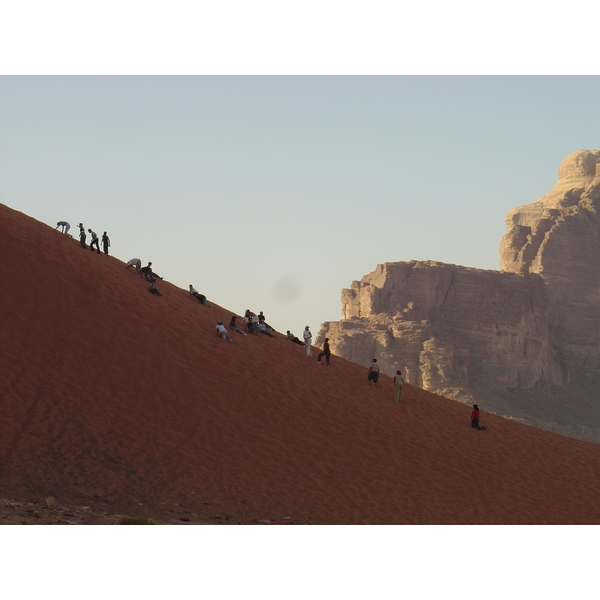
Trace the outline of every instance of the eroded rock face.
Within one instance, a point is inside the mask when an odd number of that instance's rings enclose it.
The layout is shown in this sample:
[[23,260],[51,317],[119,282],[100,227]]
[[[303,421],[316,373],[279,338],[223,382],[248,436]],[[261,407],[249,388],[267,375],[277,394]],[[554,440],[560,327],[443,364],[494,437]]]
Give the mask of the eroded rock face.
[[[328,336],[332,352],[367,367],[375,356],[386,374],[402,369],[408,382],[433,392],[464,401],[475,401],[493,410],[571,435],[600,442],[600,402],[588,398],[597,389],[600,353],[600,151],[583,150],[569,155],[559,167],[559,180],[550,192],[534,203],[511,210],[506,219],[508,230],[502,239],[500,249],[502,271],[482,270],[430,261],[385,263],[342,292],[342,320],[323,324],[316,341],[318,346]],[[572,421],[575,416],[582,421],[580,429]],[[569,402],[578,402],[576,409]]]

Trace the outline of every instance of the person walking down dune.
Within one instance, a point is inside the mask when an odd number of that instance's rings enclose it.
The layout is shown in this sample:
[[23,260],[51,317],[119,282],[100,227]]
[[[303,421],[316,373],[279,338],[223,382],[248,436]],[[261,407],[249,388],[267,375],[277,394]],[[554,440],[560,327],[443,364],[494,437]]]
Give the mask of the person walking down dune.
[[199,293],[192,285],[193,284],[189,284],[189,289],[190,297],[197,299],[200,303],[209,307],[209,309],[213,307],[207,303],[206,296],[204,295]]
[[395,391],[395,402],[401,403],[402,392],[403,380],[402,375],[400,370],[397,370],[394,377]]
[[378,366],[377,361],[374,357],[369,368],[367,380],[368,380],[369,384],[374,383],[376,388],[378,386],[379,368],[379,364]]
[[303,338],[305,343],[306,351],[306,356],[310,357],[312,355],[311,351],[312,335],[309,329],[309,326],[306,326],[304,331],[303,334]]
[[70,228],[71,227],[69,223],[65,221],[60,221],[58,222],[57,223],[57,227],[54,229],[58,229],[58,227],[61,227],[61,233],[70,236],[68,237],[72,237],[68,232]]
[[149,262],[147,266],[142,268],[141,271],[148,282],[153,283],[156,279],[160,279],[162,280],[163,278],[157,275],[152,269],[152,262]]
[[287,329],[286,338],[287,339],[295,343],[304,347],[304,343],[302,342],[288,330]]
[[473,410],[471,414],[471,427],[480,430],[486,430],[486,426],[480,426],[479,424],[480,412],[479,408],[477,404],[473,405]]
[[82,223],[81,222],[78,226],[80,231],[79,236],[81,246],[85,249],[87,249],[86,240],[86,234],[85,229]]
[[107,237],[107,232],[105,231],[102,236],[102,238],[103,252],[107,255],[109,254],[108,249],[110,245],[110,240],[108,236]]
[[228,333],[226,329],[221,321],[220,320],[216,326],[218,336],[219,334],[221,338],[226,340],[230,342],[234,342],[233,341],[230,337],[229,339]]
[[137,274],[141,274],[141,260],[138,258],[131,258],[127,263],[125,268],[128,269],[134,266],[135,266]]
[[243,335],[247,335],[246,333],[237,327],[236,322],[236,318],[238,318],[234,315],[232,315],[229,326],[231,331],[235,331]]
[[90,233],[92,240],[90,244],[90,250],[93,252],[95,245],[97,253],[100,253],[98,236],[95,232],[90,229],[88,229],[89,234]]
[[321,359],[324,355],[326,359],[326,363],[329,368],[330,364],[330,353],[329,338],[325,338],[324,344],[323,346],[323,350],[318,356],[317,361],[320,365],[321,361]]

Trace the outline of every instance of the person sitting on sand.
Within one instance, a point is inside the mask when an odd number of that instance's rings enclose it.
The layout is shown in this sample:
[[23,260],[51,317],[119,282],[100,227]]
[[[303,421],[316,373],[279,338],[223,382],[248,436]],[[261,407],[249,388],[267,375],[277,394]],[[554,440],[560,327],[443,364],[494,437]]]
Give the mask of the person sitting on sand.
[[379,364],[378,366],[377,361],[374,357],[368,371],[368,377],[367,377],[369,384],[374,383],[376,388],[378,386],[379,368]]
[[216,326],[218,336],[219,334],[221,338],[226,340],[230,342],[234,342],[233,341],[230,337],[229,339],[228,333],[226,329],[221,321],[220,320]]
[[260,311],[259,316],[258,314],[259,324],[264,323],[267,329],[272,330],[270,331],[275,331],[273,327],[266,323],[266,318],[263,313],[263,311]]
[[160,279],[162,280],[163,278],[159,276],[154,272],[153,271],[151,267],[153,262],[149,262],[147,266],[142,268],[141,271],[148,282],[153,283],[156,279]]
[[267,330],[266,324],[264,323],[259,323],[258,326],[258,332],[266,335],[270,337],[275,337],[274,335],[270,334]]
[[287,339],[291,341],[304,347],[304,344],[295,336],[289,331],[291,330],[287,330],[286,339]]
[[480,413],[479,408],[477,404],[473,405],[473,410],[471,414],[471,427],[480,430],[486,430],[486,426],[480,426],[479,423]]
[[141,274],[141,260],[138,258],[131,258],[127,263],[125,268],[128,269],[132,267],[133,266],[135,266],[137,274]]
[[209,309],[213,307],[207,303],[206,296],[203,296],[205,295],[199,293],[192,285],[193,284],[189,284],[189,290],[190,296],[197,299],[200,303],[209,307]]
[[153,294],[159,296],[161,295],[157,288],[157,285],[155,281],[153,282],[152,282],[148,289]]
[[243,335],[246,335],[246,333],[237,327],[236,322],[236,318],[238,318],[234,315],[232,315],[229,326],[231,331],[235,331]]
[[259,319],[257,315],[255,313],[251,312],[252,333],[258,335],[260,334],[259,325]]

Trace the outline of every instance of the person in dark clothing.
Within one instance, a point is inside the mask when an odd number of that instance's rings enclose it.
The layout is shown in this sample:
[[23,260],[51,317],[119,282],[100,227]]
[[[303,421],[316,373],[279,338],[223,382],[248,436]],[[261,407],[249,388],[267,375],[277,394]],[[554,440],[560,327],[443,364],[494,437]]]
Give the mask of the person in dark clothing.
[[192,285],[193,284],[189,284],[189,290],[190,296],[197,299],[200,303],[209,307],[209,309],[213,307],[207,303],[206,296],[202,294],[199,293]]
[[263,313],[263,311],[260,311],[259,316],[258,314],[259,324],[264,323],[267,329],[272,330],[270,331],[275,331],[273,327],[266,323],[266,318]]
[[471,426],[476,429],[481,430],[486,430],[486,426],[480,426],[479,423],[480,413],[479,408],[477,404],[473,405],[473,410],[471,414]]
[[144,276],[148,282],[153,283],[156,279],[160,279],[162,280],[163,278],[154,273],[151,267],[153,263],[149,262],[147,266],[142,268],[141,272]]
[[161,295],[157,288],[157,285],[155,281],[153,282],[152,282],[148,289],[153,294],[159,296]]
[[81,222],[78,226],[80,231],[79,237],[81,246],[85,249],[87,249],[86,240],[86,234],[85,229],[82,223]]
[[325,355],[327,366],[330,366],[330,353],[331,355],[329,344],[329,338],[325,338],[325,341],[323,346],[323,350],[318,356],[317,361],[320,365],[321,361],[321,358]]
[[103,252],[107,255],[109,254],[108,249],[110,245],[110,240],[108,236],[107,237],[107,232],[105,231],[102,236],[102,238]]

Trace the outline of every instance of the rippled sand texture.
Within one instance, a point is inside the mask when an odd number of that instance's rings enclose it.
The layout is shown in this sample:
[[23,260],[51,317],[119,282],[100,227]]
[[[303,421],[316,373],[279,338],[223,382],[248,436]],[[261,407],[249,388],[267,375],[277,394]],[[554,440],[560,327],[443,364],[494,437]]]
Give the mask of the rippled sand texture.
[[[406,385],[402,405],[395,404],[392,380],[382,375],[378,388],[368,386],[364,368],[333,356],[330,369],[305,356],[303,348],[278,337],[232,335],[234,344],[219,339],[214,328],[219,319],[227,324],[232,312],[213,304],[212,310],[190,299],[187,291],[159,281],[160,298],[147,292],[148,284],[116,258],[82,250],[78,242],[21,213],[0,205],[0,496],[33,501],[52,495],[59,502],[90,505],[93,509],[162,519],[174,505],[184,506],[200,519],[221,518],[244,524],[256,522],[316,524],[454,524],[599,523],[600,446],[540,430],[482,412],[487,432],[470,428],[469,407]],[[247,308],[241,289],[237,314]]]

